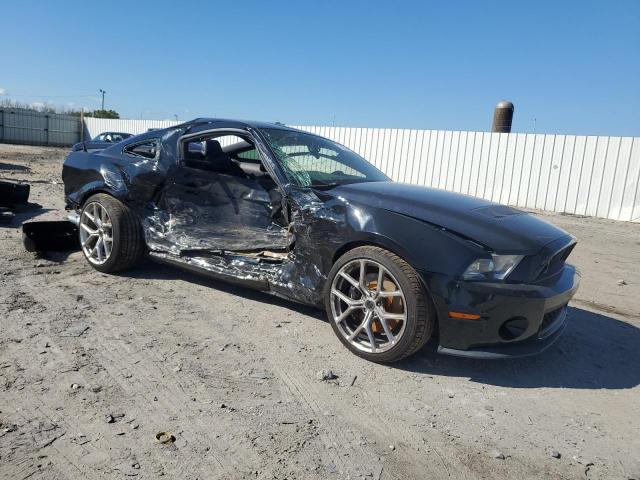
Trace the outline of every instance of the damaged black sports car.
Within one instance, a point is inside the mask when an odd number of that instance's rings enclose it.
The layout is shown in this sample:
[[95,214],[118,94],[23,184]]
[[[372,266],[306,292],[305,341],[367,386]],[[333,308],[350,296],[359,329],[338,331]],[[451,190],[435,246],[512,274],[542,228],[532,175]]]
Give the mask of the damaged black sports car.
[[91,267],[105,273],[131,268],[143,255],[300,302],[324,308],[337,337],[350,351],[375,362],[394,362],[415,353],[431,338],[437,339],[441,353],[481,358],[498,358],[539,353],[557,339],[565,327],[568,303],[578,287],[579,274],[565,261],[577,242],[571,235],[522,211],[476,198],[433,189],[394,182],[353,151],[331,140],[280,125],[220,119],[198,119],[166,129],[147,132],[96,152],[72,151],[62,168],[67,207],[78,224],[82,250]]

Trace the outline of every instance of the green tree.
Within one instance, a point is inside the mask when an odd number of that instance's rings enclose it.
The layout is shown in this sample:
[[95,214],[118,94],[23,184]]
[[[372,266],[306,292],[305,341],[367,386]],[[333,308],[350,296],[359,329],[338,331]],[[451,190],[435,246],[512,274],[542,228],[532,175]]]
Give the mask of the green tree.
[[120,117],[118,113],[114,110],[111,109],[107,110],[103,110],[97,109],[99,110],[95,110],[89,114],[87,115],[89,116],[97,118],[119,119]]

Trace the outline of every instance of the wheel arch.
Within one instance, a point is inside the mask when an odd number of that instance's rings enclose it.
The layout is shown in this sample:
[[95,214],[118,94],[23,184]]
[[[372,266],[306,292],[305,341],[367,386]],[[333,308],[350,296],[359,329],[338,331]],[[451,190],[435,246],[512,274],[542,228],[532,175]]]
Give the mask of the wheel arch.
[[122,202],[122,199],[116,193],[105,185],[99,185],[87,189],[81,192],[76,198],[77,203],[76,208],[81,209],[88,199],[92,196],[98,194],[105,194],[114,198]]
[[415,270],[415,265],[414,260],[408,251],[399,245],[398,243],[383,235],[374,233],[370,233],[345,243],[335,250],[331,260],[330,269],[335,264],[338,259],[349,251],[362,246],[372,246],[385,249],[397,255],[412,266]]

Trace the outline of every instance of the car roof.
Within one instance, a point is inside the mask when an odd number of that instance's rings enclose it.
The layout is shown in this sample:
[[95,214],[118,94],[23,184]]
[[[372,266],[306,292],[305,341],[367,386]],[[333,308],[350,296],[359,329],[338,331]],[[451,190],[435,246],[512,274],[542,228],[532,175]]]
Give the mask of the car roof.
[[[148,139],[152,139],[161,137],[170,132],[180,129],[187,129],[193,133],[197,133],[201,130],[206,130],[208,126],[212,128],[230,128],[245,129],[248,127],[259,129],[277,129],[295,132],[306,133],[310,135],[315,135],[308,132],[286,126],[280,123],[273,123],[257,121],[216,118],[210,118],[205,117],[194,119],[186,122],[161,129],[155,129],[134,136],[114,145],[120,148],[124,146]],[[105,151],[109,150],[114,147],[108,147]]]
[[219,118],[213,118],[201,117],[173,126],[163,129],[168,131],[180,128],[194,129],[198,127],[207,126],[207,125],[224,128],[242,128],[251,127],[261,129],[265,128],[286,130],[295,131],[301,131],[279,123],[272,123],[259,121]]

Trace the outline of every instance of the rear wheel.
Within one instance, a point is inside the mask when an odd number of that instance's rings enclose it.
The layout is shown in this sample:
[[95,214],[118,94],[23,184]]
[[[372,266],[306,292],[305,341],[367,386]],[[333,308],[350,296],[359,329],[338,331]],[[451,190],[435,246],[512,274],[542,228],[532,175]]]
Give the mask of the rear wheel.
[[79,227],[79,235],[83,254],[91,266],[99,271],[107,273],[126,269],[135,265],[142,255],[144,247],[140,226],[137,217],[126,205],[111,196],[104,194],[97,194],[92,196],[86,201],[80,214]]
[[325,307],[333,329],[342,343],[355,354],[372,361],[386,363],[400,360],[418,351],[430,338],[434,328],[435,314],[433,307],[414,269],[397,255],[378,247],[367,246],[355,248],[339,258],[330,272],[325,293]]

